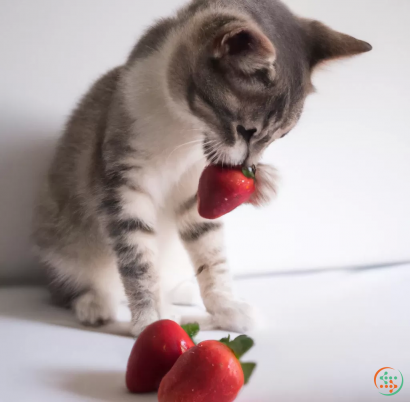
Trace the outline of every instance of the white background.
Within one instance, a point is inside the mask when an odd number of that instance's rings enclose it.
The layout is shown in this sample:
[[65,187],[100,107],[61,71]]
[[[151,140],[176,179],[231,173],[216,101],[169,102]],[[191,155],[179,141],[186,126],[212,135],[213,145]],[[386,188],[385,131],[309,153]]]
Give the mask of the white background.
[[[374,46],[373,52],[354,59],[329,64],[315,75],[314,82],[318,91],[307,102],[303,118],[292,134],[270,147],[265,159],[279,168],[282,178],[279,197],[270,208],[258,211],[246,206],[228,216],[227,236],[229,252],[236,274],[287,269],[322,268],[387,262],[410,259],[410,184],[410,135],[409,131],[410,109],[410,27],[410,2],[406,0],[287,0],[288,5],[300,15],[317,18],[335,28],[368,41]],[[166,16],[185,1],[179,0],[59,0],[0,0],[0,281],[21,276],[32,277],[38,271],[29,249],[29,225],[34,194],[45,171],[64,120],[75,103],[91,82],[110,68],[122,63],[141,32],[157,17]]]

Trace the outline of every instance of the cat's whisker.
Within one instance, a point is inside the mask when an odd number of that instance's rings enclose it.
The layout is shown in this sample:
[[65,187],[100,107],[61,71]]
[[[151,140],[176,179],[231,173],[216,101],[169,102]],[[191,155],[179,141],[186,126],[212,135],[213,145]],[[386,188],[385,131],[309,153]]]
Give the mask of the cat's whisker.
[[206,154],[205,155],[207,159],[211,158],[214,154],[216,152],[213,151],[211,152],[210,152]]
[[[199,139],[191,141],[190,141],[180,145],[173,149],[166,159],[166,162],[168,162],[170,157],[179,149],[186,146],[191,145],[197,144],[203,142],[205,146],[209,146],[210,148],[213,144],[214,147],[218,147],[221,145],[221,141],[215,140],[216,139],[208,140]],[[192,130],[187,130],[184,132],[197,131],[203,131],[199,129],[198,130],[194,129]]]
[[201,140],[203,139],[197,139],[199,140],[190,141],[186,143],[180,145],[175,148],[174,149],[168,156],[166,160],[167,163],[174,152],[175,153],[178,149],[179,149],[186,146],[191,145],[197,144],[203,141]]
[[204,152],[205,156],[207,159],[211,164],[215,164],[219,162],[221,158],[220,150],[222,149],[223,145],[222,141],[214,140],[208,140],[213,144],[209,146],[210,149]]
[[[223,155],[225,154],[221,154],[220,152],[223,147],[223,145],[222,141],[218,141],[215,147],[214,148],[215,152],[215,156],[214,158],[215,162],[213,163],[217,163],[221,161],[221,155],[225,156]],[[223,160],[222,163],[223,165]]]
[[219,143],[215,140],[211,140],[207,142],[204,142],[204,146],[210,148],[211,148],[216,145],[213,144],[217,144]]

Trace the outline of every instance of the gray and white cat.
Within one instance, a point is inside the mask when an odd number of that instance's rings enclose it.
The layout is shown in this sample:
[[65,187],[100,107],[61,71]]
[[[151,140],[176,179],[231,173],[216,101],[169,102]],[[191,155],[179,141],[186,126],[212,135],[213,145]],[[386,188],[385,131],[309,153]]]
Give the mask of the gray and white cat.
[[281,2],[274,0],[194,0],[173,17],[162,20],[148,30],[136,46],[125,64],[109,72],[94,84],[71,116],[59,144],[41,200],[36,210],[34,231],[36,247],[52,278],[50,287],[55,297],[70,304],[82,324],[96,325],[113,319],[125,291],[132,314],[132,333],[137,336],[143,328],[159,318],[159,296],[157,231],[159,211],[170,207],[181,238],[196,270],[202,298],[215,327],[241,332],[248,330],[255,321],[249,305],[234,298],[223,242],[223,226],[220,220],[208,221],[197,215],[196,194],[200,174],[207,163],[257,165],[257,191],[250,202],[257,206],[267,204],[275,194],[275,168],[259,163],[263,152],[269,144],[287,134],[298,122],[306,96],[312,91],[311,74],[315,66],[327,60],[353,55],[372,50],[368,43],[334,31],[319,22],[295,17]]

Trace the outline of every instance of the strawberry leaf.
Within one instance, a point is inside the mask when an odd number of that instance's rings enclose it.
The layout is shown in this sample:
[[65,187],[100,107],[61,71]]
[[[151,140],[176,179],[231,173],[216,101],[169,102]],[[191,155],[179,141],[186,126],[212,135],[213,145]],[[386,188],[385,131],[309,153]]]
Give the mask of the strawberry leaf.
[[234,352],[235,356],[239,359],[254,346],[254,342],[252,339],[245,335],[241,335],[236,338],[228,343],[227,346]]
[[249,363],[241,363],[241,365],[244,375],[244,383],[247,384],[257,364],[248,362]]
[[[247,352],[254,346],[254,340],[245,335],[241,335],[231,341],[230,339],[230,335],[220,340],[220,342],[224,344],[230,348],[235,355],[238,360]],[[241,366],[243,371],[245,384],[247,384],[256,366],[256,363],[242,363],[241,361]]]
[[181,326],[183,330],[187,333],[189,337],[193,340],[193,339],[199,332],[200,328],[198,323],[188,323],[190,324],[183,325]]
[[242,173],[243,173],[245,177],[255,179],[255,173],[253,167],[243,167],[242,169]]
[[230,339],[230,335],[229,335],[226,337],[221,339],[220,342],[224,344],[229,347]]

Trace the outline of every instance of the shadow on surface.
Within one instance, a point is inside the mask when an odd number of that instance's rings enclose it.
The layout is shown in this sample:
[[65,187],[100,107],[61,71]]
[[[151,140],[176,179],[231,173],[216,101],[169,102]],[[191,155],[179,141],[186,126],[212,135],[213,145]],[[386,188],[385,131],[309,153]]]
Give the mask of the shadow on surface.
[[105,402],[126,402],[130,401],[141,402],[156,402],[157,398],[156,394],[133,395],[128,392],[125,386],[125,371],[98,371],[94,370],[86,371],[87,370],[71,371],[67,371],[48,372],[46,378],[52,382],[51,386],[56,387],[66,392],[82,397],[81,400],[85,397],[89,400]]
[[50,300],[47,290],[39,287],[23,287],[17,288],[11,287],[9,288],[1,288],[0,297],[0,316],[37,322],[86,331],[122,336],[130,336],[130,323],[127,319],[128,310],[124,305],[120,312],[120,321],[110,323],[101,327],[87,327],[79,324],[76,318],[71,310],[58,307],[53,305]]

